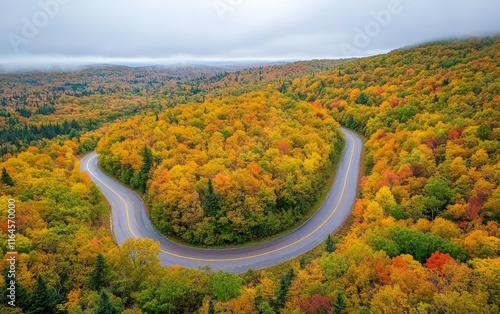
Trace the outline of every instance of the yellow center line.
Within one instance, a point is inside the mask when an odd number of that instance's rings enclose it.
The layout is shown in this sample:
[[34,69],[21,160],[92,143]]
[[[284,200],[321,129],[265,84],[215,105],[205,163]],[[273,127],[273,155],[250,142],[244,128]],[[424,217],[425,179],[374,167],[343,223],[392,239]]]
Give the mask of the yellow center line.
[[127,203],[121,195],[96,176],[90,169],[89,165],[92,160],[98,157],[95,155],[87,161],[87,168],[89,173],[97,180],[103,185],[116,195],[124,204],[125,206],[126,216],[127,220],[128,228],[134,238],[141,238],[135,234],[131,227],[130,219],[129,214],[129,208]]
[[[204,262],[225,262],[238,261],[260,257],[278,252],[293,246],[303,241],[311,236],[326,225],[326,224],[333,216],[337,211],[340,206],[341,201],[344,195],[354,155],[355,148],[354,139],[349,133],[345,133],[352,141],[353,145],[352,146],[349,162],[342,189],[340,196],[334,209],[326,219],[316,228],[308,234],[292,243],[276,249],[262,253],[243,257],[236,258],[214,259],[208,259],[198,258],[177,254],[161,249],[160,251],[165,254],[175,257],[188,260]],[[97,155],[88,160],[87,165],[88,172],[97,180],[114,193],[125,205],[128,228],[134,238],[141,238],[132,231],[129,214],[129,208],[126,201],[114,190],[96,176],[90,169],[89,165],[90,161],[97,157]]]

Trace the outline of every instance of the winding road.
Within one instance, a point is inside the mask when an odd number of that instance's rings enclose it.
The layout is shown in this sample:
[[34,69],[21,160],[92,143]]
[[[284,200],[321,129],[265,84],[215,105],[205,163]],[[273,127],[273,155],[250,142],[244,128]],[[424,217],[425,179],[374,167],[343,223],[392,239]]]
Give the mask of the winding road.
[[250,269],[260,269],[272,266],[298,256],[312,249],[326,239],[327,235],[339,228],[345,219],[349,215],[356,197],[362,147],[362,140],[353,132],[342,128],[346,143],[334,183],[326,199],[315,215],[300,227],[288,234],[268,242],[248,247],[224,249],[206,249],[190,247],[175,243],[167,239],[156,231],[147,214],[141,197],[133,191],[113,179],[100,170],[97,163],[98,155],[94,152],[84,157],[81,161],[81,168],[101,190],[111,205],[112,209],[112,227],[115,238],[119,244],[130,238],[148,238],[160,242],[161,251],[160,255],[161,263],[165,266],[178,265],[190,268],[198,268],[204,266],[209,266],[214,270],[222,269],[229,272],[242,273]]

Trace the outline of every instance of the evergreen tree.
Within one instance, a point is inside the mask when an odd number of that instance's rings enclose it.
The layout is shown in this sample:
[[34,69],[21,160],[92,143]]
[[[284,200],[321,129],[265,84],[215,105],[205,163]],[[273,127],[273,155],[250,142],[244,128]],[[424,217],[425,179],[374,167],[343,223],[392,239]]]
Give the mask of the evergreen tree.
[[9,174],[5,168],[3,168],[2,171],[1,179],[2,183],[3,183],[10,186],[14,186],[14,182],[12,178]]
[[288,89],[284,82],[283,82],[280,87],[279,90],[280,93],[285,94],[287,93]]
[[289,288],[294,277],[294,274],[293,269],[289,269],[289,271],[288,271],[282,275],[280,282],[280,287],[277,296],[276,300],[273,302],[273,306],[276,311],[276,312],[280,312],[280,310],[284,308],[286,302],[286,298]]
[[141,192],[145,193],[147,188],[147,182],[149,178],[148,175],[151,168],[153,159],[152,157],[152,153],[150,149],[146,147],[145,146],[143,152],[142,156],[143,164],[139,171],[138,182],[137,181],[138,186],[137,187]]
[[41,124],[40,126],[32,125],[26,125],[28,124],[21,125],[15,120],[10,117],[7,121],[8,127],[4,127],[0,129],[0,142],[5,143],[9,143],[18,147],[22,147],[22,142],[27,146],[30,142],[45,139],[51,139],[60,135],[69,135],[73,129],[72,137],[82,129],[74,119],[70,124],[66,121],[62,124]]
[[90,275],[89,282],[90,288],[95,291],[100,291],[100,290],[109,286],[109,269],[104,258],[102,254],[98,254],[95,266],[93,270]]
[[56,110],[55,107],[45,104],[41,107],[40,107],[36,110],[36,114],[47,115],[53,114]]
[[220,209],[220,206],[218,198],[214,191],[213,186],[211,179],[208,180],[208,185],[207,192],[204,198],[203,197],[202,207],[204,211],[206,217],[216,217]]
[[36,285],[30,297],[30,309],[29,313],[34,314],[47,314],[55,312],[55,297],[53,292],[51,292],[47,286],[46,281],[40,276],[38,276]]
[[210,300],[209,303],[208,314],[215,314],[216,312],[215,313],[215,308],[213,300]]
[[325,248],[328,253],[331,253],[335,251],[336,249],[336,245],[332,238],[330,233],[325,241]]
[[367,104],[369,99],[368,100],[368,96],[364,93],[362,92],[357,99],[357,103],[360,104],[365,105]]
[[31,117],[32,113],[28,108],[24,107],[20,108],[16,109],[16,110],[22,117],[29,118]]
[[95,312],[95,314],[119,314],[121,311],[118,306],[117,306],[111,302],[108,292],[103,289],[100,293],[99,296],[98,303]]
[[73,119],[70,124],[70,129],[80,130],[81,128],[77,121]]
[[347,306],[345,302],[344,292],[342,291],[341,290],[338,294],[337,298],[333,306],[334,308],[334,314],[342,314],[343,311]]
[[306,265],[307,267],[308,262],[305,256],[304,255],[302,256],[301,257],[299,261],[299,264],[301,269],[305,269]]

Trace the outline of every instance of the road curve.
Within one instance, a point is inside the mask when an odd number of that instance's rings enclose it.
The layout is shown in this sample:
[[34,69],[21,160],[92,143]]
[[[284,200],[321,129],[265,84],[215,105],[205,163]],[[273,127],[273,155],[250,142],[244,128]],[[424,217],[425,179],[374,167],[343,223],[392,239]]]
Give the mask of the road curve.
[[353,132],[342,128],[346,144],[338,169],[335,181],[325,201],[314,216],[297,229],[286,235],[268,242],[248,247],[224,249],[205,249],[189,247],[172,242],[158,233],[152,224],[146,212],[141,197],[133,191],[111,178],[100,170],[97,164],[98,155],[94,152],[84,157],[81,161],[81,168],[101,190],[111,205],[112,209],[112,227],[115,238],[119,244],[130,238],[148,238],[160,242],[161,251],[160,255],[161,263],[165,266],[178,265],[190,268],[198,268],[204,266],[209,266],[213,269],[222,269],[229,272],[242,273],[250,269],[260,269],[272,266],[298,256],[312,249],[326,239],[327,235],[339,228],[351,210],[356,196],[362,148],[362,140]]

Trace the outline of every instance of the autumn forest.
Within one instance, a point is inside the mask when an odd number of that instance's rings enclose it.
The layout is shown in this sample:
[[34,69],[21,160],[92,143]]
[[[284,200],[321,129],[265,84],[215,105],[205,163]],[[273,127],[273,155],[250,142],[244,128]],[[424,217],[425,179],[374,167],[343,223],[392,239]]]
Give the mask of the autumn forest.
[[[0,74],[0,242],[2,299],[0,313],[468,313],[499,313],[500,301],[500,37],[489,37],[458,41],[434,42],[364,59],[321,60],[245,68],[191,67],[143,67],[97,66],[71,71]],[[292,230],[315,212],[325,197],[325,187],[331,186],[345,143],[340,126],[356,131],[364,140],[362,171],[353,211],[341,228],[310,252],[273,267],[236,274],[204,268],[196,269],[160,265],[160,244],[150,239],[130,239],[118,246],[110,226],[111,208],[100,190],[80,168],[80,158],[96,150],[101,169],[142,196],[153,224],[161,234],[184,244],[200,247],[232,247],[263,241]],[[8,307],[8,202],[15,199],[17,218],[17,308]]]

